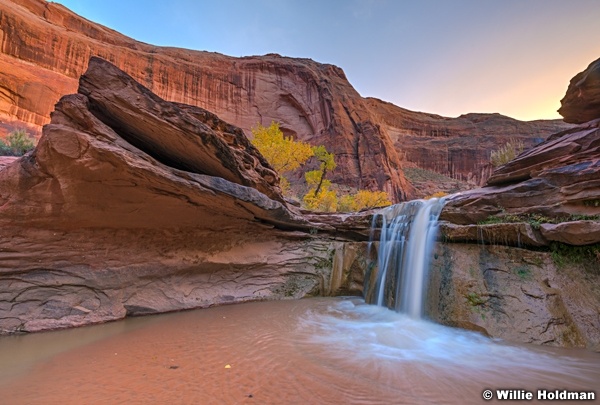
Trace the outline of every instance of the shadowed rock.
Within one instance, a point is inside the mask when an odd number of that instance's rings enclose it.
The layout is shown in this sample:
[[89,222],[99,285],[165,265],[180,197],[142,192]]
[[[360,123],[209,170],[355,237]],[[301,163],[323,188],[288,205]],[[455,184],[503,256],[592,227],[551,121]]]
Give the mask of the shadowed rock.
[[450,200],[440,218],[459,224],[472,224],[484,220],[491,215],[522,214],[536,214],[552,218],[566,218],[572,215],[600,215],[600,133],[599,122],[592,122],[583,126],[552,136],[544,142],[519,156],[514,160],[496,170],[488,181],[487,186],[460,194]]
[[579,124],[600,118],[600,58],[590,64],[587,69],[573,77],[570,82],[565,96],[561,101],[561,106],[558,111],[564,118],[566,122]]
[[[306,218],[282,201],[276,174],[243,135],[241,130],[196,107],[166,102],[106,61],[94,58],[81,80],[80,93],[61,98],[35,150],[18,159],[3,159],[0,168],[0,333],[68,327],[117,319],[130,315],[154,313],[253,300],[297,298],[309,295],[328,295],[340,291],[357,293],[357,287],[351,279],[340,275],[352,268],[365,268],[363,256],[349,243],[345,246],[340,240],[365,239],[354,222],[316,215]],[[337,275],[334,283],[330,276],[335,256]]]

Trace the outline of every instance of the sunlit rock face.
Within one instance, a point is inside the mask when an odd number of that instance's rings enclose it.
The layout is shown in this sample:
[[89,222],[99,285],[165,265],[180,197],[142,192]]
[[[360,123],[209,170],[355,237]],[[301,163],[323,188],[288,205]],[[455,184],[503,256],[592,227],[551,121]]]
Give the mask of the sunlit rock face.
[[593,120],[600,118],[600,58],[590,64],[587,69],[577,75],[571,80],[565,96],[561,101],[561,106],[558,111],[564,118],[566,122],[581,124]]
[[294,59],[272,54],[263,56],[236,58],[214,53],[153,46],[133,40],[107,28],[81,18],[60,5],[40,0],[29,0],[17,3],[9,0],[0,0],[0,27],[3,33],[0,57],[0,86],[4,95],[0,100],[0,114],[7,122],[26,123],[39,127],[49,121],[49,115],[60,96],[75,92],[78,78],[86,69],[89,58],[95,55],[110,61],[164,99],[201,107],[217,114],[224,120],[240,127],[250,136],[250,129],[258,124],[269,125],[272,120],[280,122],[284,133],[315,145],[323,144],[336,155],[337,168],[332,174],[332,181],[353,187],[387,191],[396,202],[412,196],[412,189],[403,177],[401,161],[385,129],[380,127],[363,99],[350,84],[341,69],[332,65],[317,63],[309,59]]
[[[296,298],[359,289],[347,275],[350,268],[366,268],[358,248],[343,245],[344,235],[360,240],[362,236],[351,230],[357,222],[317,215],[305,218],[284,202],[278,184],[278,177],[240,130],[201,108],[164,101],[110,63],[94,57],[80,81],[79,93],[61,98],[35,150],[18,159],[0,159],[0,320],[0,333],[43,330],[119,319],[128,315],[154,313],[253,300]],[[337,275],[334,283],[331,276],[334,266]]]

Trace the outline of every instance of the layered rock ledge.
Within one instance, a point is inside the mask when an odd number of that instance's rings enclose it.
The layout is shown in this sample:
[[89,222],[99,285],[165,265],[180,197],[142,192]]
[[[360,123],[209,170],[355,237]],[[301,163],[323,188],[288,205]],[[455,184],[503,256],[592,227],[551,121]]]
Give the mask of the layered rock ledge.
[[19,159],[8,161],[0,167],[0,332],[33,331],[108,321],[131,315],[162,312],[253,300],[296,298],[308,295],[326,295],[342,291],[361,291],[349,271],[364,259],[362,251],[348,241],[364,239],[351,222],[322,216],[306,217],[288,205],[281,196],[278,176],[238,128],[197,107],[166,102],[108,62],[94,57],[81,79],[78,94],[65,96],[59,101],[36,149]]
[[558,132],[492,173],[484,187],[459,194],[450,199],[441,214],[440,237],[445,243],[439,244],[433,263],[429,308],[432,318],[446,324],[479,331],[488,335],[516,341],[572,347],[585,347],[600,352],[600,251],[600,124],[598,66],[597,60],[572,80],[560,110],[567,122],[578,123],[577,127]]
[[[94,58],[81,78],[78,93],[61,98],[36,150],[20,159],[0,159],[0,333],[41,330],[89,324],[139,315],[255,300],[298,298],[313,295],[360,294],[366,270],[371,266],[366,248],[371,214],[321,214],[305,212],[287,204],[280,194],[276,173],[244,137],[242,131],[201,108],[164,101],[108,62]],[[513,341],[596,348],[600,342],[598,274],[584,274],[576,267],[557,268],[548,252],[535,252],[501,245],[540,245],[552,240],[583,244],[594,243],[598,222],[589,220],[536,227],[529,224],[476,224],[483,218],[504,213],[494,203],[517,195],[524,207],[510,206],[503,211],[510,215],[535,213],[538,207],[551,207],[547,213],[570,213],[585,207],[594,214],[597,179],[594,174],[597,127],[592,123],[548,140],[519,164],[537,168],[528,173],[519,166],[500,168],[510,181],[467,193],[450,201],[443,214],[448,222],[441,227],[447,240],[469,242],[487,234],[486,245],[447,243],[439,245],[434,260],[430,314],[440,322],[476,330]],[[570,145],[568,158],[551,155],[553,145]],[[563,170],[562,165],[585,165],[587,171]],[[541,184],[555,184],[562,185],[536,189]],[[540,160],[551,162],[551,166],[540,165]],[[552,197],[556,203],[543,205]]]
[[[594,120],[569,130],[553,135],[542,143],[520,155],[514,160],[498,168],[490,177],[485,187],[462,193],[451,198],[445,207],[440,218],[455,225],[443,227],[447,240],[463,241],[486,240],[485,235],[495,229],[497,235],[507,235],[513,245],[543,246],[552,241],[559,241],[575,245],[584,245],[600,243],[600,236],[597,231],[600,223],[600,120]],[[482,231],[475,237],[474,225],[481,224],[492,222],[506,222],[494,227],[492,224],[480,226]],[[527,220],[534,223],[535,227],[527,224]],[[517,218],[522,218],[523,222],[518,224]],[[460,229],[460,225],[465,225],[467,229]]]

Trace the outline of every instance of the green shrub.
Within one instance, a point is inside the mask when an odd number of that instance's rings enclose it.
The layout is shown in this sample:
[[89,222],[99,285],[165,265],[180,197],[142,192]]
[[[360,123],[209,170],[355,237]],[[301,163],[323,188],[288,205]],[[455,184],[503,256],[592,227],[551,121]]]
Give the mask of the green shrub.
[[600,220],[600,215],[586,215],[574,214],[566,216],[552,218],[539,214],[532,213],[534,214],[508,214],[492,215],[482,221],[478,222],[478,225],[498,224],[505,223],[528,223],[535,229],[539,229],[543,223],[554,224],[583,220]]
[[600,244],[596,244],[580,246],[575,246],[553,241],[550,246],[551,255],[554,262],[557,266],[562,267],[569,264],[578,265],[583,267],[592,273],[600,274]]
[[522,265],[517,267],[513,269],[513,272],[522,280],[529,280],[532,276],[530,269],[526,266]]
[[469,292],[465,297],[468,303],[472,306],[479,306],[485,304],[486,300],[484,299],[478,294],[474,292]]
[[34,142],[25,129],[18,129],[9,133],[5,140],[0,139],[0,155],[7,156],[21,156],[30,150],[32,150],[35,146]]

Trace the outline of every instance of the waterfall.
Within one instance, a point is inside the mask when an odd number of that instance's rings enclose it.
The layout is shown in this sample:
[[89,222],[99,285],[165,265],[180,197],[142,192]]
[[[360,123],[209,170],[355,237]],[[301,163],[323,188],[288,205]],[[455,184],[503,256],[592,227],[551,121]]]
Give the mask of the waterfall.
[[374,215],[372,224],[370,245],[369,250],[373,249],[378,230],[380,232],[377,259],[376,263],[371,263],[366,279],[365,292],[365,298],[368,303],[385,306],[398,312],[403,312],[414,318],[420,318],[423,314],[423,304],[426,292],[429,263],[437,232],[437,220],[444,205],[445,199],[432,198],[428,200],[416,200],[394,205],[386,208]]

